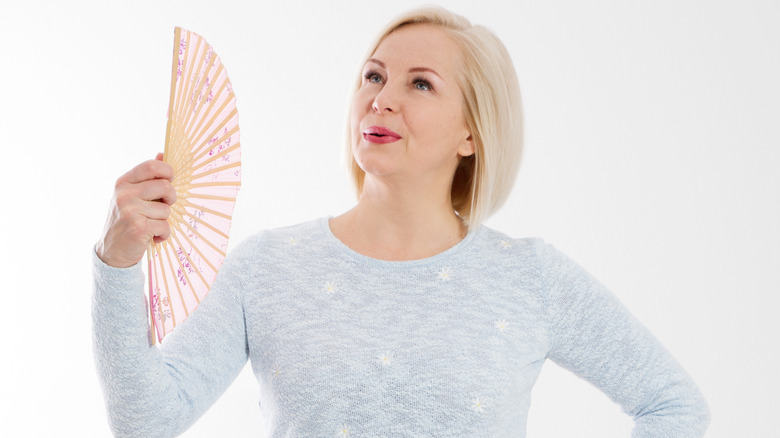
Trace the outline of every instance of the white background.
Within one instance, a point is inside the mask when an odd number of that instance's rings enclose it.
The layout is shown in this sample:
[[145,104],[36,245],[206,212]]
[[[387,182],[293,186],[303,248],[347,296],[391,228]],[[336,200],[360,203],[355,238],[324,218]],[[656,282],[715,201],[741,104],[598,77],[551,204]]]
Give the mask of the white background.
[[[487,224],[516,237],[541,236],[578,261],[604,283],[652,330],[700,385],[714,414],[708,438],[777,436],[780,255],[780,3],[773,1],[516,1],[483,1],[442,3],[476,23],[490,27],[504,40],[517,67],[524,96],[527,146],[523,167],[511,199]],[[91,352],[90,300],[91,290],[90,252],[102,228],[116,177],[163,149],[174,25],[204,34],[226,65],[238,97],[243,145],[243,185],[234,214],[231,247],[258,230],[338,214],[352,206],[352,192],[341,159],[341,141],[348,90],[370,38],[392,17],[419,2],[245,2],[241,1],[5,2],[0,7],[0,138],[2,146],[0,236],[2,369],[0,397],[0,436],[107,436],[109,431]],[[632,421],[598,391],[548,361],[535,388],[528,426],[528,437],[628,437]],[[185,436],[263,436],[257,386],[248,367],[225,395]]]

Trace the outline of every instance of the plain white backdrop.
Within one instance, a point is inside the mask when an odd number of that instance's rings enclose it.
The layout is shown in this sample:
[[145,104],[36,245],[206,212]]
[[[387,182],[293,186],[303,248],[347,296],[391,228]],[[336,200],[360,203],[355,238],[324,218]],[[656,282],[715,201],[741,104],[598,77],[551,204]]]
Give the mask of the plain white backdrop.
[[[445,1],[440,4],[494,30],[506,43],[517,68],[524,97],[527,154],[509,203],[486,224],[517,237],[544,237],[591,271],[661,340],[700,385],[714,414],[708,438],[777,436],[780,383],[778,376],[780,257],[780,3],[773,1],[496,1]],[[1,436],[106,436],[110,434],[92,357],[90,310],[91,284],[90,255],[104,222],[115,178],[163,149],[174,25],[205,35],[225,63],[237,94],[242,132],[243,184],[234,214],[231,247],[258,230],[341,213],[355,202],[340,155],[347,95],[369,41],[390,18],[420,2],[247,2],[224,1],[4,2],[0,8],[0,100],[0,138],[2,150],[0,237],[2,369],[0,428]],[[528,437],[628,437],[632,421],[597,390],[548,361],[535,388],[528,426]],[[256,383],[248,366],[222,398],[185,436],[264,436]]]

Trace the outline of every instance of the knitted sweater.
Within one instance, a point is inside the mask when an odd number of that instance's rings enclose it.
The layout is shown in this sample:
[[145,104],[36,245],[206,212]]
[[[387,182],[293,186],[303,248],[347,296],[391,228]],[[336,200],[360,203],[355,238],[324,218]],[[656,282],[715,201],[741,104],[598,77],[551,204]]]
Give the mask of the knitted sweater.
[[126,269],[110,268],[94,256],[95,284],[93,306],[95,353],[112,427],[117,436],[173,436],[186,430],[225,391],[249,358],[260,388],[260,405],[270,437],[524,437],[531,390],[547,357],[589,381],[635,418],[634,437],[701,437],[710,419],[706,403],[692,380],[650,333],[596,280],[557,250],[537,239],[513,239],[484,226],[470,232],[459,244],[431,258],[409,261],[381,261],[353,252],[331,233],[326,217],[312,222],[261,233],[246,240],[227,257],[209,294],[197,310],[157,347],[150,347],[143,294],[144,276],[140,264]]

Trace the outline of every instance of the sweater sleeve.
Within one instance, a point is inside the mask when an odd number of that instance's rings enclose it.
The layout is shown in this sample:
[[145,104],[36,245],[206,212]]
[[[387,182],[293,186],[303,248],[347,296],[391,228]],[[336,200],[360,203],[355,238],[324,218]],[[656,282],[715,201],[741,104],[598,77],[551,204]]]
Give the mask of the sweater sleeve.
[[241,280],[231,272],[237,269],[229,256],[222,267],[209,293],[196,310],[166,338],[160,346],[150,346],[144,294],[145,277],[140,265],[122,269],[113,268],[104,264],[93,251],[93,345],[98,375],[101,382],[111,427],[116,436],[129,437],[166,437],[179,435],[198,419],[228,387],[245,364],[248,356],[243,310],[239,293]]
[[631,436],[635,438],[668,438],[681,437],[690,438],[703,436],[710,419],[708,407],[700,391],[687,373],[641,323],[633,317],[611,293],[582,268],[549,245],[542,245],[539,249],[542,288],[546,293],[552,342],[549,358],[595,385],[634,419],[635,425]]

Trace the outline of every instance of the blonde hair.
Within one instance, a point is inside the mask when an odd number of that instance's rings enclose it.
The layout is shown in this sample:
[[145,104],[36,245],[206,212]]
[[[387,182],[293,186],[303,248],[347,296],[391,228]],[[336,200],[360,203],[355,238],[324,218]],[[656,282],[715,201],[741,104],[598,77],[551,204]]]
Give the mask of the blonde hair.
[[[460,47],[463,55],[463,70],[456,75],[463,97],[465,116],[475,150],[473,156],[461,157],[451,187],[451,201],[454,210],[469,228],[475,228],[502,206],[512,189],[520,164],[523,142],[521,95],[513,63],[503,43],[488,28],[472,25],[466,18],[439,7],[425,7],[407,12],[389,23],[379,35],[364,58],[361,68],[388,35],[402,27],[415,24],[428,24],[440,26],[451,35]],[[348,122],[346,140],[347,154],[351,173],[358,197],[362,191],[365,174],[352,155],[353,134]],[[359,89],[362,78],[359,74],[353,94]]]

